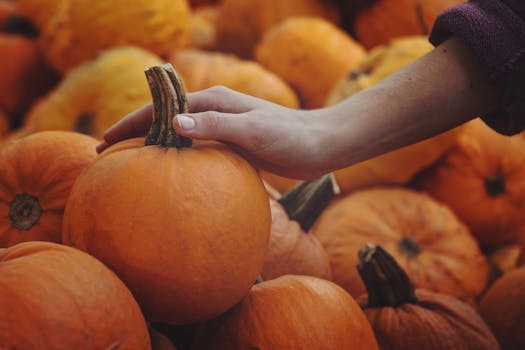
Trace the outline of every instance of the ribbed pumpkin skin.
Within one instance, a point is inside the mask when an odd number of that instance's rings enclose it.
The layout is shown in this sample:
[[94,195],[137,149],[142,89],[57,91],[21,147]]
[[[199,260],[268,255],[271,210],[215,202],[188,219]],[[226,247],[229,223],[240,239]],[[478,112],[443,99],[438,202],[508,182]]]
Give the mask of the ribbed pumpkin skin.
[[525,348],[525,266],[506,273],[495,282],[484,295],[480,302],[479,311],[484,320],[489,325],[504,350],[517,350]]
[[150,344],[147,327],[138,305],[130,292],[117,276],[101,263],[87,254],[67,246],[44,242],[28,242],[0,250],[0,307],[2,311],[0,315],[0,347],[7,349],[109,349],[150,350]]
[[491,129],[477,118],[466,125],[455,147],[448,152],[440,162],[418,176],[414,183],[417,188],[426,191],[440,201],[448,205],[470,229],[482,246],[492,247],[513,242],[525,227],[523,216],[525,208],[525,139],[520,136],[509,137],[499,134]]
[[201,50],[187,49],[177,51],[170,56],[168,60],[184,79],[185,88],[189,91],[195,91],[205,89],[217,85],[223,85],[234,90],[257,97],[292,108],[299,108],[299,102],[296,94],[284,80],[254,61],[238,59],[236,56],[219,52],[212,52]]
[[396,307],[379,307],[367,308],[367,295],[361,296],[358,300],[373,328],[381,350],[417,350],[421,349],[430,350],[500,350],[499,345],[488,327],[474,309],[465,303],[445,294],[434,293],[420,288],[416,293],[418,304],[406,304]]
[[176,324],[186,324],[211,318],[225,311],[239,301],[248,291],[258,275],[266,254],[270,230],[270,213],[267,195],[261,180],[250,164],[223,144],[214,142],[195,142],[191,148],[168,149],[157,146],[143,146],[144,139],[132,139],[117,144],[103,153],[79,178],[69,199],[64,217],[63,236],[64,242],[86,251],[98,258],[117,273],[133,292],[149,321]]
[[452,212],[449,208],[437,202],[428,195],[399,187],[379,187],[354,192],[331,203],[323,212],[312,229],[323,245],[330,257],[333,276],[333,281],[341,285],[356,298],[366,291],[356,269],[359,249],[366,243],[373,243],[382,246],[391,253],[408,275],[416,288],[423,288],[455,296],[469,301],[482,292],[486,284],[488,273],[488,264],[476,241],[467,228]]
[[354,350],[372,350],[378,348],[373,332],[363,312],[352,297],[337,285],[323,279],[307,276],[286,275],[273,280],[265,281],[252,287],[248,295],[238,304],[220,317],[205,323],[197,330],[192,350],[223,349],[271,349]]
[[264,280],[273,279],[286,274],[301,275],[307,275],[331,280],[332,276],[329,258],[323,247],[317,238],[313,234],[305,233],[300,226],[298,222],[291,220],[283,207],[277,200],[277,198],[270,198],[270,205],[272,216],[272,222],[270,240],[268,251],[265,261],[261,271],[261,275]]
[[[48,131],[33,134],[17,140],[6,142],[0,149],[0,247],[6,247],[22,242],[34,240],[61,242],[61,231],[64,208],[74,182],[81,172],[95,159],[97,140],[91,137],[73,132]],[[42,211],[38,220],[30,227],[17,227],[12,218],[16,197],[27,195],[37,198]],[[24,215],[20,210],[19,214]]]
[[372,5],[361,10],[357,16],[354,23],[354,28],[356,35],[363,44],[368,48],[387,43],[390,39],[401,36],[408,35],[428,35],[438,14],[448,8],[464,2],[463,0],[379,0]]

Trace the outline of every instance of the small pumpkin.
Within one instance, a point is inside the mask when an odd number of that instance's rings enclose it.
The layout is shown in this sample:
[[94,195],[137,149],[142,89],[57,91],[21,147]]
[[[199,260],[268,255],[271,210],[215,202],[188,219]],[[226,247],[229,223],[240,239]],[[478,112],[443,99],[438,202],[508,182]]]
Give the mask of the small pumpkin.
[[525,139],[518,135],[510,137],[497,133],[477,118],[467,124],[456,145],[436,164],[419,175],[414,182],[415,187],[425,191],[451,208],[456,214],[470,229],[482,246],[493,247],[516,241],[519,232],[525,228],[525,221],[523,217],[525,206]]
[[48,242],[26,242],[7,248],[0,248],[0,307],[2,311],[0,315],[0,345],[6,349],[40,349],[44,347],[50,349],[120,349],[147,350],[151,349],[146,323],[139,307],[130,292],[114,273],[93,257],[76,249],[62,245]]
[[86,251],[98,258],[118,274],[133,292],[148,321],[175,324],[186,324],[204,320],[218,315],[240,301],[250,288],[260,271],[267,251],[271,219],[267,193],[255,169],[243,158],[223,143],[207,141],[193,141],[176,134],[171,124],[174,114],[187,111],[187,104],[181,81],[170,65],[150,67],[146,72],[153,96],[154,109],[152,126],[146,138],[136,138],[117,143],[105,151],[78,178],[68,200],[64,216],[63,239],[65,243]]
[[377,342],[366,318],[354,299],[340,287],[329,281],[309,276],[288,275],[254,285],[241,302],[217,318],[207,321],[197,329],[192,350],[217,349],[297,349],[328,350],[332,349],[363,350],[378,349]]
[[231,54],[192,49],[176,50],[168,59],[181,76],[188,91],[197,91],[217,85],[222,85],[241,92],[292,108],[299,108],[299,102],[296,94],[284,80],[275,74],[269,71],[254,61],[242,60]]
[[351,31],[369,49],[378,45],[386,44],[390,39],[402,36],[411,35],[428,35],[437,16],[446,9],[464,2],[464,0],[419,0],[415,1],[409,0],[360,0],[344,1],[338,0],[344,20],[344,27]]
[[218,48],[217,43],[217,22],[221,14],[219,5],[210,3],[206,5],[199,5],[197,8],[193,9],[190,19],[191,33],[191,38],[188,46],[192,48],[212,50]]
[[91,60],[101,52],[119,46],[139,46],[160,56],[168,54],[172,49],[187,46],[189,38],[189,23],[191,11],[187,0],[136,0],[131,7],[128,0],[112,0],[111,2],[83,0],[67,1],[42,30],[39,42],[47,62],[59,72],[66,72],[83,62]]
[[81,172],[95,159],[97,140],[91,137],[71,132],[51,131],[32,134],[17,140],[6,142],[0,150],[0,247],[6,247],[21,242],[35,240],[61,243],[61,231],[64,208],[74,182]]
[[358,270],[367,290],[366,294],[357,299],[363,309],[376,335],[380,348],[384,350],[446,350],[450,349],[465,350],[499,350],[500,348],[493,334],[483,320],[471,306],[455,298],[423,289],[414,289],[407,275],[392,256],[379,246],[371,245],[366,245],[359,251],[359,261]]
[[276,25],[266,32],[255,48],[256,61],[283,78],[298,92],[302,107],[310,109],[322,107],[330,90],[339,79],[355,66],[365,57],[365,50],[361,45],[341,29],[325,19],[313,17],[293,17],[285,20]]
[[486,258],[481,252],[477,242],[468,229],[454,214],[448,207],[438,202],[427,194],[400,187],[377,187],[357,191],[334,200],[322,213],[312,229],[313,233],[318,237],[330,257],[333,276],[333,281],[341,285],[355,297],[365,293],[365,285],[359,280],[356,269],[359,248],[368,243],[381,245],[393,255],[406,272],[416,287],[454,296],[472,302],[484,290],[488,276],[488,264]]
[[[224,0],[220,2],[220,8],[221,14],[217,23],[217,35],[218,45],[223,51],[233,53],[242,58],[253,58],[254,54],[253,49],[269,29],[287,18],[298,16],[304,16],[319,17],[327,20],[335,24],[339,23],[339,15],[336,8],[328,2],[316,0],[289,0],[285,1],[277,0],[267,0],[263,1],[251,0]],[[311,34],[316,32],[314,29],[307,31]]]
[[[431,138],[338,170],[334,174],[342,192],[349,192],[355,189],[377,185],[394,184],[406,184],[420,171],[433,164],[447,151],[452,148],[463,128],[459,127]],[[327,106],[336,104],[360,91],[373,85],[430,51],[432,47],[427,38],[422,36],[411,36],[398,38],[381,47],[377,47],[370,51],[366,58],[353,68],[332,87],[326,102]]]
[[288,192],[281,196],[271,195],[276,191],[269,191],[270,197],[270,206],[272,217],[271,233],[268,251],[260,276],[265,280],[273,279],[286,274],[313,276],[330,280],[332,276],[329,259],[322,245],[314,235],[308,233],[311,227],[324,208],[336,194],[337,190],[333,183],[332,175],[326,175],[314,181],[302,182]]
[[143,73],[144,68],[162,63],[161,59],[152,53],[137,47],[119,47],[104,52],[94,60],[83,64],[67,74],[57,87],[33,106],[26,117],[23,128],[28,132],[47,130],[68,130],[86,134],[101,139],[104,131],[118,121],[122,117],[145,104],[151,99],[147,84],[144,80]]
[[494,283],[484,295],[480,301],[479,310],[480,314],[489,326],[500,343],[503,349],[508,350],[517,350],[525,348],[525,267],[520,267],[504,274]]
[[14,125],[18,125],[23,116],[37,98],[43,95],[55,85],[58,80],[58,75],[45,63],[42,55],[38,48],[36,39],[38,32],[26,18],[21,17],[19,9],[18,2],[6,1],[0,1],[0,58],[0,108],[7,114]]

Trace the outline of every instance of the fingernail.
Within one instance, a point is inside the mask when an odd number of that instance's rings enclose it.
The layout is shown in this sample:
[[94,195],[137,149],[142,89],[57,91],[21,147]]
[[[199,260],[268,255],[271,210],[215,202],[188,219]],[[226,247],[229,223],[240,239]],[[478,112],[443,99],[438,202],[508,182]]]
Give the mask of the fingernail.
[[176,115],[177,121],[181,129],[188,130],[190,130],[194,128],[195,127],[195,123],[194,119],[188,116],[184,115]]

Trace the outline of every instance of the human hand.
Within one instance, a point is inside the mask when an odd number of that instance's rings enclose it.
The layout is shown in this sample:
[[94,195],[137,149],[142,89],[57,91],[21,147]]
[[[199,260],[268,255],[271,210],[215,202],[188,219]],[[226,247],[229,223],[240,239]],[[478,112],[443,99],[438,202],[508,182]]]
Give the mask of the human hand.
[[[283,176],[302,179],[312,179],[324,174],[323,167],[326,155],[320,143],[327,128],[319,120],[320,110],[307,111],[290,109],[261,99],[243,94],[224,87],[214,87],[201,91],[187,94],[190,113],[176,116],[173,122],[174,128],[178,134],[191,138],[217,140],[227,143],[241,154],[257,168],[267,170]],[[132,137],[145,136],[152,121],[152,105],[148,104],[126,116],[105,133],[104,140],[96,149],[99,153],[116,142]]]

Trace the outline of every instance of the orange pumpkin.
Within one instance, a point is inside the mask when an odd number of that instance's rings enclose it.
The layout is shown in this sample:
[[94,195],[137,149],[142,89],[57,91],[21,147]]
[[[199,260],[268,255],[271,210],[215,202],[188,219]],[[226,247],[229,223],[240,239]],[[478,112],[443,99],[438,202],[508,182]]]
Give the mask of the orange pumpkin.
[[119,46],[139,46],[158,55],[166,55],[175,48],[187,46],[190,36],[190,28],[189,23],[191,11],[187,0],[135,0],[132,7],[128,0],[113,0],[109,3],[104,1],[77,0],[66,1],[42,29],[39,44],[48,63],[58,71],[64,73],[82,63],[96,57],[101,52]]
[[355,0],[351,1],[338,1],[342,7],[342,11],[345,23],[344,26],[354,33],[359,40],[368,48],[387,43],[390,39],[401,36],[410,35],[428,35],[438,14],[448,8],[459,4],[465,2],[464,0],[419,0],[415,1],[409,0],[365,0],[358,1]]
[[35,38],[38,34],[27,20],[19,16],[17,2],[5,1],[0,1],[0,57],[0,102],[0,107],[12,120],[17,125],[34,100],[46,93],[58,80],[57,75],[46,65],[39,49]]
[[525,266],[508,272],[499,278],[489,289],[481,299],[479,307],[479,311],[481,315],[487,323],[500,343],[503,349],[508,350],[519,350],[525,348]]
[[168,60],[180,74],[188,91],[195,91],[205,89],[217,85],[223,85],[237,91],[264,99],[292,108],[299,108],[299,102],[295,93],[284,80],[255,62],[247,60],[240,60],[236,56],[219,52],[213,52],[191,49],[177,51],[170,56]]
[[26,242],[7,248],[0,249],[0,307],[2,311],[0,315],[0,344],[3,349],[54,349],[58,350],[83,349],[114,349],[151,350],[147,326],[140,309],[129,290],[107,267],[91,256],[73,248],[49,242]]
[[323,211],[312,230],[322,243],[330,257],[333,276],[333,281],[339,284],[356,297],[365,292],[365,287],[358,277],[356,268],[359,249],[366,243],[381,245],[392,254],[406,272],[417,288],[422,288],[458,297],[467,301],[471,301],[484,290],[488,275],[488,264],[476,241],[467,228],[453,213],[448,207],[439,203],[426,194],[399,187],[379,187],[353,192],[334,201]]
[[[277,0],[267,0],[263,1],[253,0],[221,0],[220,7],[221,14],[217,22],[217,35],[218,45],[223,51],[233,53],[244,58],[252,58],[254,55],[253,49],[269,29],[287,18],[298,16],[306,16],[319,17],[327,20],[335,24],[339,22],[339,15],[335,7],[328,2],[316,0],[289,0],[285,1]],[[315,29],[308,30],[308,35],[315,34]],[[287,48],[293,48],[292,45]]]
[[255,48],[256,61],[283,78],[298,92],[302,107],[311,109],[322,107],[330,90],[338,80],[356,65],[365,57],[365,50],[359,43],[331,22],[320,18],[310,17],[295,17],[287,19],[268,30]]
[[513,242],[517,237],[519,231],[525,229],[525,221],[523,215],[525,208],[525,139],[518,135],[510,137],[499,134],[488,127],[479,118],[468,123],[454,148],[449,151],[442,160],[420,175],[415,181],[416,188],[426,191],[438,200],[449,206],[470,229],[482,246],[491,247]]
[[367,350],[378,349],[376,340],[368,322],[354,299],[340,287],[329,281],[309,276],[288,275],[254,285],[248,294],[241,302],[221,316],[205,323],[197,329],[194,343],[192,349],[196,350],[213,349],[267,349],[358,350]]
[[212,50],[217,48],[217,22],[221,14],[219,4],[209,4],[207,5],[201,5],[193,10],[190,18],[191,34],[190,42],[188,46],[194,48]]
[[66,243],[86,251],[98,258],[117,273],[133,292],[149,321],[173,324],[186,324],[211,318],[225,311],[239,301],[247,293],[260,271],[267,251],[271,219],[267,193],[256,171],[247,161],[224,144],[210,141],[196,142],[175,134],[171,122],[174,115],[188,110],[182,85],[170,65],[150,67],[146,72],[152,91],[154,106],[154,121],[145,142],[143,138],[136,138],[118,143],[105,151],[78,179],[69,198],[64,216],[63,238]]
[[363,309],[376,335],[380,348],[386,350],[417,350],[421,349],[430,350],[462,349],[467,350],[500,350],[499,345],[488,327],[474,309],[468,305],[450,296],[433,292],[423,289],[415,289],[406,274],[393,257],[379,246],[371,245],[367,245],[359,251],[359,262],[358,269],[361,277],[366,286],[367,294],[357,299]]
[[336,194],[331,175],[326,175],[315,181],[303,182],[282,196],[271,195],[276,192],[269,190],[272,219],[270,241],[267,255],[261,271],[261,276],[264,280],[273,279],[286,274],[313,276],[330,280],[332,276],[329,259],[322,245],[314,235],[308,233],[311,226],[323,209]]
[[74,182],[80,173],[95,159],[97,140],[85,135],[69,132],[50,131],[33,134],[17,140],[6,142],[0,151],[0,247],[10,246],[20,242],[35,240],[61,242],[61,235],[62,219],[64,208]]

